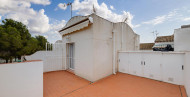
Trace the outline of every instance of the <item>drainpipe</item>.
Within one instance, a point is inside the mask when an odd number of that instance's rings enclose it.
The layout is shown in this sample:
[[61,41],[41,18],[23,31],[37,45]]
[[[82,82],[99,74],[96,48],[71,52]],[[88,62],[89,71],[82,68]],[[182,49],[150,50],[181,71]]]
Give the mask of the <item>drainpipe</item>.
[[121,34],[121,39],[122,37],[121,42],[121,50],[124,50],[122,49],[123,47],[123,24],[121,22],[122,26],[122,27],[121,31],[122,29]]
[[[113,34],[112,38],[113,36],[113,74],[116,74],[116,70],[115,72],[116,67],[115,64],[116,64],[115,59],[115,32],[113,32],[112,36]],[[112,23],[112,27],[113,29],[113,25]],[[112,29],[112,31],[113,31],[113,30]]]
[[[67,41],[65,40],[65,44],[64,45],[65,45],[65,55],[62,55],[65,56],[65,70],[67,70]],[[63,43],[64,43],[64,42]]]

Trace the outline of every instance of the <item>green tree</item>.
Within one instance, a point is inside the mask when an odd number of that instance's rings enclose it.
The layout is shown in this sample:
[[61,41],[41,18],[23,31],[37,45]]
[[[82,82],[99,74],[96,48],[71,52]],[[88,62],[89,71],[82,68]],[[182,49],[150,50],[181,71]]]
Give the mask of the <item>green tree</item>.
[[13,27],[19,32],[21,40],[22,40],[21,43],[22,44],[20,48],[20,49],[17,50],[17,55],[19,58],[26,53],[22,50],[26,50],[24,49],[27,45],[27,41],[31,39],[31,34],[30,34],[28,29],[27,29],[26,25],[23,24],[23,23],[15,21],[11,19],[6,19],[1,22],[3,23],[2,27],[6,29],[10,26]]
[[1,47],[0,45],[1,50],[2,58],[6,58],[4,59],[8,60],[8,58],[11,59],[15,56],[17,56],[16,53],[18,50],[19,49],[20,49],[22,45],[21,42],[21,37],[19,33],[16,28],[9,26],[6,28],[2,28],[1,26],[0,30],[1,28],[0,33],[0,43]]
[[38,47],[39,45],[38,50],[45,50],[46,46],[47,41],[48,42],[46,38],[43,36],[40,35],[35,37],[38,41]]
[[29,55],[34,53],[39,50],[45,50],[45,48],[47,40],[45,37],[38,35],[40,36],[32,37],[31,34],[30,35],[29,31],[25,25],[20,22],[15,21],[11,19],[6,19],[1,22],[4,23],[0,25],[0,58],[6,59],[7,63],[8,61],[8,59],[17,58],[21,58],[22,55]]
[[11,53],[6,49],[10,47],[9,39],[8,38],[8,34],[6,33],[4,28],[0,26],[0,57],[7,60],[5,61],[8,61],[9,57],[11,54]]

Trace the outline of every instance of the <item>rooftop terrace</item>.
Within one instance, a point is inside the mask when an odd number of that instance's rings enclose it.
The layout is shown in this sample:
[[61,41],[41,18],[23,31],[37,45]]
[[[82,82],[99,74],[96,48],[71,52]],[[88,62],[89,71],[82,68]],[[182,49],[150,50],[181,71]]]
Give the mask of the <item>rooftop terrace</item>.
[[54,72],[44,73],[44,97],[187,97],[183,86],[175,85],[167,83],[149,79],[144,78],[126,74],[122,73],[117,73],[116,75],[112,75],[105,78],[94,83],[92,83],[69,72],[65,71],[56,71]]

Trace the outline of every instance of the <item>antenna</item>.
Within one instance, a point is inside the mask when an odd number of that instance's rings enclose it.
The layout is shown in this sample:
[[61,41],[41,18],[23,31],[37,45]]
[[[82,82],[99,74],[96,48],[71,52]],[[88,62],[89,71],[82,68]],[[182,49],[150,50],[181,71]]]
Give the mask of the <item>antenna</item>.
[[70,2],[66,4],[65,2],[63,6],[66,7],[70,5],[71,15],[71,19],[72,17],[72,3]]
[[159,34],[156,29],[156,34],[155,32],[156,35],[156,39]]
[[97,14],[96,13],[96,10],[94,6],[94,3],[93,6],[93,13]]
[[155,32],[154,31],[150,33],[154,34],[153,35],[153,36],[155,42]]
[[157,30],[154,31],[150,33],[153,33],[154,41],[156,39],[159,33],[158,34]]
[[72,3],[70,2],[66,5],[69,6],[70,4],[71,15],[71,19],[72,17]]

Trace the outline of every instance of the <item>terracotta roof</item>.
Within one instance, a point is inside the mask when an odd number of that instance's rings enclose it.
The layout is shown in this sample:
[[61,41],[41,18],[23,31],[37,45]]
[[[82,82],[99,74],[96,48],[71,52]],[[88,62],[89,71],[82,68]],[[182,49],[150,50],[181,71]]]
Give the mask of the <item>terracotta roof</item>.
[[155,43],[162,42],[174,42],[174,35],[169,35],[171,36],[159,36],[156,38]]
[[152,50],[152,48],[154,45],[154,43],[141,43],[140,46],[140,50]]

